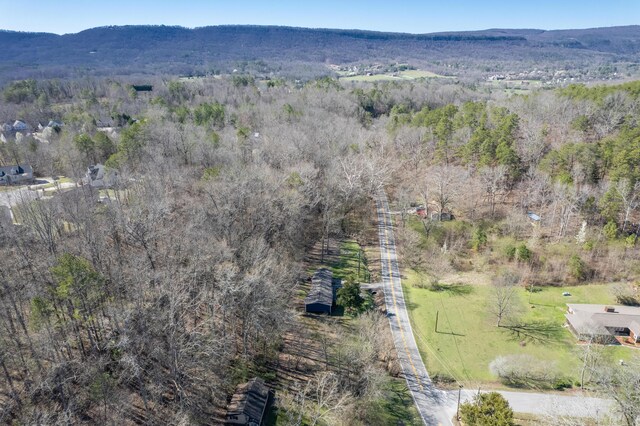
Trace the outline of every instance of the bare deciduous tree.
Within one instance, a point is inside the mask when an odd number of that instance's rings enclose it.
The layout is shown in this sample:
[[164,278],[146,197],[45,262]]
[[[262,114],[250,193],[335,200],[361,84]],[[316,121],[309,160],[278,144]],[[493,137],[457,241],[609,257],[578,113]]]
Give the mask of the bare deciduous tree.
[[516,312],[517,306],[516,293],[518,285],[520,281],[520,275],[507,271],[499,275],[493,280],[489,304],[489,308],[496,320],[496,326],[500,327],[503,321],[510,318],[510,316]]

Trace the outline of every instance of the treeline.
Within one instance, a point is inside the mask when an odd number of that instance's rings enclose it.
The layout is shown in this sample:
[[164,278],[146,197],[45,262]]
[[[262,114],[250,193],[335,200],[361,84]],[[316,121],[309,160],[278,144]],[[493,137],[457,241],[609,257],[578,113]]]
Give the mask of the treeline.
[[640,96],[640,81],[632,81],[616,85],[601,85],[590,87],[588,87],[582,84],[572,84],[564,88],[559,90],[559,94],[575,100],[589,100],[600,104],[604,102],[606,97],[615,93],[623,93],[634,99],[638,99]]
[[[264,75],[309,79],[328,74],[326,64],[354,64],[362,61],[423,63],[441,61],[448,63],[440,69],[471,74],[481,66],[494,70],[527,71],[549,67],[557,69],[573,68],[590,69],[612,64],[633,70],[639,54],[637,45],[638,29],[634,26],[564,31],[518,30],[496,30],[426,34],[385,33],[369,31],[313,29],[269,26],[235,26],[231,25],[190,29],[166,26],[142,26],[100,27],[66,35],[0,32],[0,43],[6,56],[5,65],[0,72],[0,81],[21,78],[85,78],[91,76],[172,74],[177,75],[212,75],[220,72],[231,73],[240,62],[255,62],[254,70]],[[260,62],[268,66],[256,66]]]

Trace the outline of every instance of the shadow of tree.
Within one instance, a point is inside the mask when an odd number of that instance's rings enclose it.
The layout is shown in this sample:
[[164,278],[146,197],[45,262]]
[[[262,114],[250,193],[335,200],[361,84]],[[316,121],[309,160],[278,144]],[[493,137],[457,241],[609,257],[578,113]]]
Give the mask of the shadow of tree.
[[457,283],[453,284],[448,284],[434,283],[429,286],[429,291],[440,292],[447,292],[453,296],[466,295],[470,294],[473,290],[473,286],[469,285]]
[[406,309],[410,310],[411,311],[415,310],[418,306],[418,304],[411,302],[406,302],[405,300],[405,305]]
[[523,341],[529,341],[535,343],[543,343],[547,344],[560,343],[563,339],[563,328],[560,326],[554,323],[543,321],[536,321],[532,322],[524,322],[500,326],[511,334],[513,339]]

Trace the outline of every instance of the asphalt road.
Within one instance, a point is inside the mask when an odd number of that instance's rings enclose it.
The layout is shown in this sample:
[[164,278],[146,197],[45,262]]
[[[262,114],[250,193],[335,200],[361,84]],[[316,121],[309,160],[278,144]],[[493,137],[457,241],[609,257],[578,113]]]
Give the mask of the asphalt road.
[[[452,420],[456,413],[458,392],[436,389],[429,377],[415,341],[404,298],[391,218],[386,194],[381,193],[376,200],[381,258],[381,275],[388,317],[399,361],[409,389],[423,422],[427,425],[452,425]],[[613,405],[611,400],[590,397],[524,392],[500,391],[515,412],[552,416],[600,418],[610,413]],[[472,399],[476,392],[466,389],[461,392],[461,402]]]
[[428,374],[417,347],[406,308],[402,287],[390,212],[386,195],[382,192],[376,201],[378,220],[378,232],[380,244],[381,260],[381,275],[388,317],[399,361],[410,391],[423,422],[427,425],[452,425],[451,418],[454,413],[450,413],[451,399],[456,397],[435,388]]
[[37,194],[36,191],[32,191],[24,187],[13,189],[7,189],[3,188],[0,192],[0,205],[4,205],[10,207],[12,207],[22,202],[31,200],[36,198]]
[[0,191],[0,205],[4,205],[10,207],[44,196],[51,195],[56,189],[67,189],[76,187],[76,184],[72,182],[65,182],[61,183],[56,187],[52,187],[44,189],[45,186],[54,181],[50,178],[43,179],[39,179],[37,183],[26,186],[4,187]]

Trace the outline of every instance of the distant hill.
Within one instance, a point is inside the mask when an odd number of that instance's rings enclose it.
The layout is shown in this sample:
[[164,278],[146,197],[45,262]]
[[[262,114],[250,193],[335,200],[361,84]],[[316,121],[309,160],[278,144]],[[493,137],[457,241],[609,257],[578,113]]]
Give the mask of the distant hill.
[[297,63],[320,71],[325,65],[376,61],[419,62],[456,61],[466,63],[518,62],[525,63],[584,63],[640,62],[640,26],[548,31],[531,29],[491,29],[482,31],[421,34],[390,33],[354,30],[313,29],[269,26],[215,26],[192,29],[166,26],[112,26],[89,29],[75,34],[64,35],[0,31],[0,47],[3,58],[0,64],[0,79],[35,77],[53,77],[119,74],[195,74],[229,70],[241,64],[251,63],[266,72],[276,70],[284,72]]

